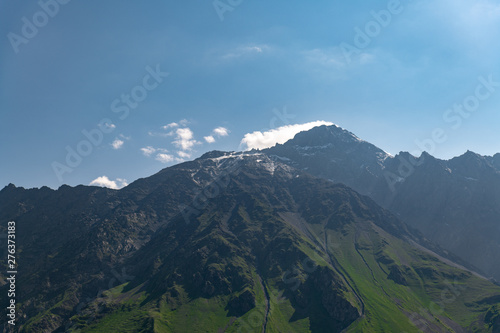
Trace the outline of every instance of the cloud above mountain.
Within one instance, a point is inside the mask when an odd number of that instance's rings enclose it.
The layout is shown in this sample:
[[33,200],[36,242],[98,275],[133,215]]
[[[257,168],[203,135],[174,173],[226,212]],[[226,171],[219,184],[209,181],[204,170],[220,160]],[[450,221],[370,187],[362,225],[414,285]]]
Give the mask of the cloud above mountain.
[[119,178],[115,180],[111,180],[106,176],[102,176],[95,179],[91,182],[90,181],[89,185],[94,186],[106,187],[112,189],[120,189],[128,185],[127,180]]
[[259,149],[263,149],[271,147],[277,144],[282,144],[291,139],[299,132],[306,131],[318,126],[327,125],[333,125],[333,123],[325,121],[316,121],[302,124],[288,125],[266,131],[265,132],[257,131],[245,134],[243,139],[241,140],[240,145],[244,150]]

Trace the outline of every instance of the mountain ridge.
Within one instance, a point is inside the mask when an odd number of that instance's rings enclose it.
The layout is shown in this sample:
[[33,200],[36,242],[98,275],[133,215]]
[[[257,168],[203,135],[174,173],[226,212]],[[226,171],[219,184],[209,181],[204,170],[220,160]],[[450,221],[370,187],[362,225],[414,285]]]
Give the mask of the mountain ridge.
[[[0,221],[16,219],[21,253],[19,270],[26,273],[18,283],[25,286],[19,297],[23,332],[81,331],[87,332],[116,330],[154,332],[198,331],[303,332],[341,331],[356,332],[376,330],[417,332],[423,323],[433,332],[456,331],[485,328],[490,332],[500,329],[499,312],[500,287],[466,270],[448,265],[460,260],[431,242],[367,196],[354,191],[350,186],[312,175],[305,165],[306,159],[298,161],[266,151],[257,152],[210,152],[197,159],[166,168],[149,177],[140,179],[120,190],[86,186],[32,189],[27,190],[10,185],[0,191]],[[339,158],[366,151],[374,161],[361,171],[366,176],[384,177],[385,160],[394,162],[396,157],[380,159],[381,150],[344,132],[338,132],[349,136],[350,140],[339,140],[337,149],[353,148]],[[443,290],[455,292],[454,302],[449,302],[439,295]],[[198,321],[186,320],[190,316],[201,315],[205,311],[211,315]],[[337,167],[323,173],[342,171],[341,159],[337,159]],[[442,165],[437,161],[421,164],[432,169]],[[432,302],[439,304],[440,311],[428,312]],[[312,153],[311,148],[295,152],[284,149],[292,153]],[[305,145],[313,141],[301,139]]]

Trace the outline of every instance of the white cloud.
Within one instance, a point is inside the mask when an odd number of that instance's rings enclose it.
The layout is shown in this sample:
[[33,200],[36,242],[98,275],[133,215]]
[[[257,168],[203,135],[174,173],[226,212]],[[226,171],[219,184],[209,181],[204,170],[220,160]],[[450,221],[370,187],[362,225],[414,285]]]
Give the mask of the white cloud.
[[146,156],[148,157],[155,153],[156,151],[156,149],[155,148],[151,146],[146,146],[148,147],[141,148],[142,153]]
[[176,132],[177,136],[175,141],[172,143],[183,150],[191,150],[194,145],[199,143],[197,141],[193,139],[194,135],[192,131],[188,128],[180,128],[176,130]]
[[154,137],[169,137],[174,135],[175,134],[174,131],[171,131],[166,133],[162,133],[150,131],[148,133],[149,136]]
[[345,67],[345,61],[344,57],[341,52],[337,49],[311,49],[313,50],[304,51],[303,53],[307,61],[314,64],[317,64],[323,67],[338,68]]
[[175,157],[172,155],[167,154],[163,153],[161,153],[156,155],[156,160],[162,163],[167,163],[171,162],[175,160]]
[[223,127],[217,127],[219,128],[215,128],[213,131],[214,134],[220,137],[227,136],[228,136],[229,132],[229,130]]
[[207,143],[213,143],[215,142],[215,138],[212,136],[205,136],[204,138]]
[[325,125],[333,125],[333,123],[324,121],[316,121],[303,124],[288,125],[284,126],[264,132],[257,131],[252,133],[246,133],[240,144],[246,146],[246,150],[257,149],[263,149],[271,147],[277,144],[282,144],[291,139],[299,132],[306,131],[318,126]]
[[173,122],[171,123],[166,125],[162,127],[162,128],[166,130],[166,129],[179,127],[179,124],[175,122]]
[[[350,67],[348,66],[357,65],[365,65],[373,63],[377,60],[376,53],[373,51],[370,52],[366,51],[360,51],[360,53],[353,52],[351,53],[346,50],[342,51],[342,47],[338,46],[339,47],[334,47],[322,49],[316,48],[317,49],[306,50],[301,53],[307,65],[311,66],[311,70],[323,75],[325,75],[325,69],[327,77],[338,79],[344,76],[341,74]],[[333,72],[335,75],[331,76]]]
[[223,127],[217,127],[212,131],[212,135],[206,136],[204,138],[207,143],[213,143],[216,141],[215,136],[219,137],[223,137],[228,136],[230,132],[227,128]]
[[91,181],[89,185],[94,186],[106,187],[112,189],[120,189],[128,185],[127,181],[124,179],[118,178],[115,180],[111,180],[106,176],[101,176]]
[[122,148],[124,143],[124,141],[117,138],[111,143],[112,148],[116,150]]
[[185,158],[190,158],[191,156],[192,155],[188,153],[183,151],[178,151],[177,153],[180,157],[184,159]]
[[145,156],[149,157],[155,153],[167,153],[168,151],[167,149],[161,148],[155,148],[151,146],[148,146],[140,149]]
[[269,46],[265,45],[248,45],[244,46],[240,46],[230,51],[221,57],[224,59],[234,59],[239,58],[243,56],[261,54],[268,49],[269,49]]
[[116,127],[116,125],[115,124],[106,122],[107,123],[105,123],[100,126],[104,126],[106,129],[107,130],[112,129],[113,131]]

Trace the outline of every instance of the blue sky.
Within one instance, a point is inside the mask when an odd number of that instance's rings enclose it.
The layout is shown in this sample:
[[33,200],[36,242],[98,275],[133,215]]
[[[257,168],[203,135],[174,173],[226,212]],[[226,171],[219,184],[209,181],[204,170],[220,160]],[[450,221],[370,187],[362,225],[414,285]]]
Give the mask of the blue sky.
[[[500,72],[498,33],[500,26],[500,2],[487,0],[316,1],[312,2],[226,0],[214,1],[68,1],[42,0],[47,12],[35,1],[0,1],[0,151],[2,158],[0,187],[11,183],[26,187],[72,185],[93,183],[119,187],[183,160],[195,158],[210,150],[241,150],[248,146],[241,141],[247,133],[277,131],[283,126],[323,121],[337,124],[393,154],[403,151],[418,152],[426,148],[438,157],[449,158],[471,150],[486,156],[500,151]],[[67,162],[68,148],[76,153],[78,149],[88,155]],[[83,131],[94,134],[94,144],[86,147]]]

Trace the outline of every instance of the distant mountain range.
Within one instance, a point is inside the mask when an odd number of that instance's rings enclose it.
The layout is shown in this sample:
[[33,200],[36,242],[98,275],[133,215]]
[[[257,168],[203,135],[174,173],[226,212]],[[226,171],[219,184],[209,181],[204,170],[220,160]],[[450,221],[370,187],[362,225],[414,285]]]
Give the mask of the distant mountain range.
[[[500,276],[498,204],[498,157],[482,157],[471,152],[450,161],[440,161],[425,153],[417,158],[404,152],[394,157],[337,126],[322,126],[299,134],[285,144],[261,151],[235,152],[210,152],[195,160],[167,168],[148,178],[140,179],[119,191],[89,186],[25,189],[10,185],[0,191],[0,225],[4,229],[8,221],[16,221],[18,254],[18,332],[455,332],[500,332],[500,287],[487,277]],[[7,285],[0,288],[0,301],[5,303]],[[2,316],[4,331],[8,331],[6,317]]]

